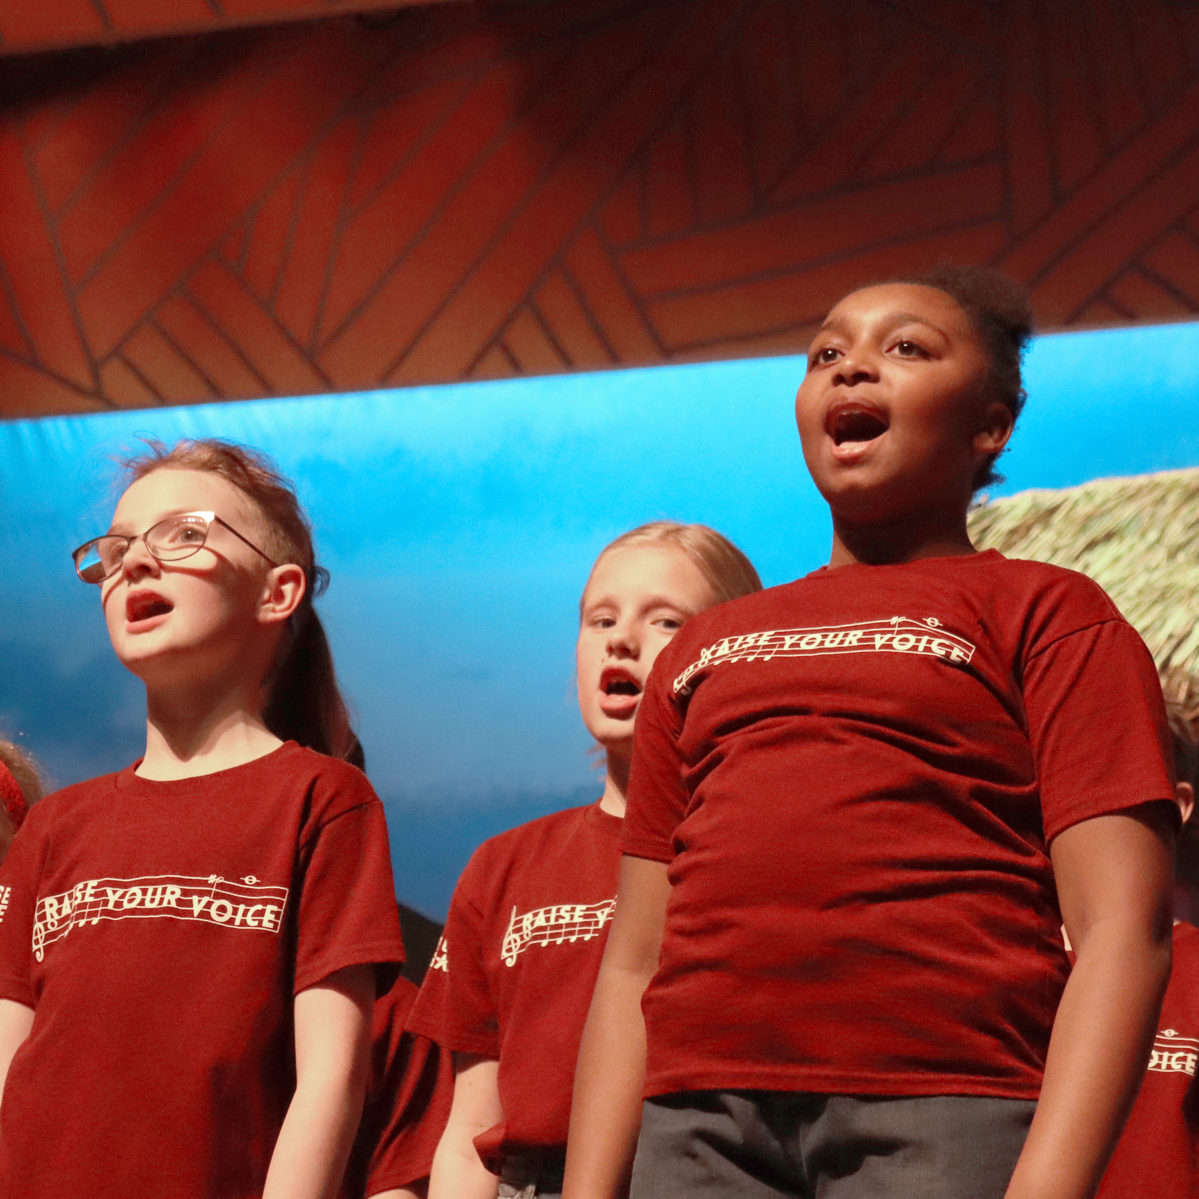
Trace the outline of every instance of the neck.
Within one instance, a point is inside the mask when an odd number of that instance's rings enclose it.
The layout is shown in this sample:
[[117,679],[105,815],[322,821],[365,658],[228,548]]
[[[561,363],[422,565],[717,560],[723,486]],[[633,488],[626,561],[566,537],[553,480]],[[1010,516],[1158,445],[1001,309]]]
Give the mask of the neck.
[[948,522],[941,518],[921,522],[904,519],[883,523],[859,524],[833,517],[833,540],[829,563],[831,567],[853,564],[898,564],[928,558],[958,556],[976,552],[967,530],[964,512],[958,521]]
[[599,802],[602,810],[620,818],[624,817],[627,805],[626,798],[631,760],[631,746],[610,747],[606,751],[606,769],[604,790]]
[[203,687],[197,686],[180,691],[177,687],[162,695],[147,687],[147,740],[145,756],[137,771],[140,776],[157,780],[171,780],[207,774],[237,766],[263,756],[281,744],[280,739],[268,730],[262,720],[262,698],[255,688],[252,693],[224,688],[217,693],[207,693]]

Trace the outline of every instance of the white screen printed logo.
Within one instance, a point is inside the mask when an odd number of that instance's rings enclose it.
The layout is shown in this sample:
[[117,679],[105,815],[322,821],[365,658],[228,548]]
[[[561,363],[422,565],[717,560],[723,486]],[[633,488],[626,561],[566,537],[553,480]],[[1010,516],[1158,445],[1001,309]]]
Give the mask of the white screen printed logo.
[[75,928],[124,919],[168,918],[204,922],[232,929],[278,933],[288,895],[288,888],[261,883],[252,874],[231,882],[218,875],[203,876],[142,876],[128,879],[105,878],[82,881],[63,893],[41,898],[37,903],[32,938],[34,957],[42,962],[47,947],[70,933]]
[[675,678],[672,688],[675,695],[688,695],[693,675],[709,666],[737,662],[768,662],[776,657],[796,657],[836,654],[876,653],[898,653],[931,656],[959,664],[970,663],[976,648],[970,641],[946,631],[935,616],[921,620],[903,616],[894,616],[890,618],[844,625],[768,630],[727,637],[700,650],[700,655]]

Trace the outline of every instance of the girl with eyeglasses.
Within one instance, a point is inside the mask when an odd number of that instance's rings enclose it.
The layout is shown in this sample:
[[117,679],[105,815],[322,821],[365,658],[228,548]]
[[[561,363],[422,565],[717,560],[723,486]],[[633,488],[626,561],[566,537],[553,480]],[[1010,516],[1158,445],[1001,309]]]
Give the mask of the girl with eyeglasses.
[[454,892],[446,928],[407,1025],[453,1051],[455,1084],[449,1120],[434,1157],[429,1199],[496,1199],[549,1199],[561,1191],[573,1072],[582,1029],[615,901],[633,728],[647,678],[657,656],[687,619],[711,605],[761,589],[750,561],[724,537],[706,526],[660,521],[624,533],[599,554],[582,593],[576,654],[579,708],[586,728],[603,752],[606,779],[598,801],[543,817],[488,840],[473,854]]
[[161,1196],[312,1199],[336,1196],[363,1099],[375,985],[387,986],[402,955],[383,809],[362,774],[344,760],[357,750],[313,598],[326,576],[315,563],[310,529],[290,486],[265,461],[237,445],[201,440],[136,457],[109,530],[74,553],[80,578],[97,586],[113,649],[147,689],[147,738],[144,758],[124,770],[67,788],[34,808],[0,875],[0,1076],[0,1194],[35,1199],[74,1193],[94,1199]]

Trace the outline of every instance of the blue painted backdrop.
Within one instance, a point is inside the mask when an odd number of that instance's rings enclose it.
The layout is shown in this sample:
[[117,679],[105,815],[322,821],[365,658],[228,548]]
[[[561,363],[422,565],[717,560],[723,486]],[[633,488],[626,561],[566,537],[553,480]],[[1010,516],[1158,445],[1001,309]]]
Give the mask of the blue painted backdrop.
[[[599,792],[573,695],[573,648],[578,594],[598,549],[624,529],[656,517],[707,522],[739,542],[771,585],[821,564],[830,530],[821,501],[806,476],[791,415],[803,360],[790,357],[546,379],[16,422],[0,425],[0,571],[0,731],[20,731],[59,784],[124,765],[139,754],[144,730],[140,686],[119,667],[109,650],[95,591],[75,580],[69,549],[107,527],[114,499],[115,458],[145,437],[219,436],[263,448],[298,484],[334,582],[321,604],[345,687],[354,702],[372,779],[388,807],[399,897],[433,917],[443,918],[454,880],[474,844],[495,831]],[[1030,402],[1003,468],[1009,480],[999,491],[1066,486],[1096,477],[1199,465],[1198,324],[1042,337],[1030,352],[1026,373]]]

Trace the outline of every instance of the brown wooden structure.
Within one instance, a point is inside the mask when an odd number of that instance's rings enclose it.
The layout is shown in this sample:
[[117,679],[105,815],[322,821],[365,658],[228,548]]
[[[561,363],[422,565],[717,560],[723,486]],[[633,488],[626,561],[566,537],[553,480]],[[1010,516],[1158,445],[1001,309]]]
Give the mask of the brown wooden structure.
[[1195,317],[1199,310],[1199,5],[1181,0],[899,0],[538,0],[417,4],[299,0],[1,0],[0,10],[0,416],[33,416],[798,351],[828,303],[853,283],[949,257],[994,263],[1029,284],[1042,325],[1055,328]]

